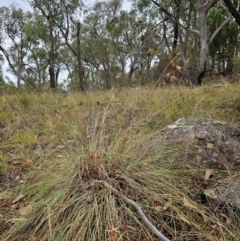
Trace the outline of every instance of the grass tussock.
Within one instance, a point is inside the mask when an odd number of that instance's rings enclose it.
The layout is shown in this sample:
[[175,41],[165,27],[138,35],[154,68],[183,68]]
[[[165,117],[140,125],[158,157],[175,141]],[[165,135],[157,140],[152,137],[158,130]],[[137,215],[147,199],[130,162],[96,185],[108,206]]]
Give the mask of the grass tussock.
[[[0,117],[1,158],[0,175],[2,204],[0,204],[0,236],[1,240],[101,240],[109,241],[126,240],[159,240],[143,222],[135,208],[126,202],[123,197],[127,197],[140,205],[144,213],[151,223],[170,240],[235,240],[239,235],[239,220],[237,216],[238,210],[229,216],[214,205],[206,205],[199,195],[204,185],[203,170],[189,168],[181,164],[180,154],[185,147],[171,146],[152,138],[164,127],[182,117],[192,116],[215,119],[237,125],[240,119],[239,105],[240,95],[238,85],[231,85],[221,88],[206,86],[194,89],[176,87],[152,90],[152,88],[138,88],[129,90],[102,92],[92,92],[84,96],[75,93],[66,95],[58,94],[29,94],[1,96],[0,103],[1,112]],[[224,178],[239,178],[226,172],[222,174]],[[102,183],[103,181],[114,189],[108,188]]]

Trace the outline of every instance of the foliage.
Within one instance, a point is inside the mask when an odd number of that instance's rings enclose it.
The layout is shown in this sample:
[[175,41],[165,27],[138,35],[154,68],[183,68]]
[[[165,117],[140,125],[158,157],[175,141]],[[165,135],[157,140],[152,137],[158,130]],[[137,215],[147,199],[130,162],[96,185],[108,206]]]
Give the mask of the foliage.
[[[232,73],[234,56],[238,53],[238,45],[239,37],[238,39],[239,33],[239,27],[235,21],[231,21],[218,35],[219,36],[215,39],[210,47],[210,54],[212,65],[210,69],[214,72],[222,73],[227,75]],[[222,8],[212,8],[208,16],[208,20],[209,30],[211,33],[215,27],[224,21],[226,17],[226,10]]]
[[[51,88],[58,88],[58,84],[65,82],[65,86],[72,90],[79,90],[99,88],[108,89],[119,86],[131,86],[147,84],[152,81],[156,82],[161,77],[166,66],[165,60],[174,58],[183,71],[181,82],[187,85],[190,81],[195,84],[198,75],[203,69],[207,60],[207,70],[211,73],[223,73],[227,75],[234,73],[234,61],[238,56],[238,25],[232,20],[211,40],[212,35],[215,31],[228,17],[228,11],[221,1],[210,1],[205,6],[202,1],[175,1],[171,0],[157,1],[131,1],[132,5],[130,9],[123,9],[125,3],[120,0],[99,1],[90,6],[85,6],[84,1],[62,1],[28,0],[34,12],[26,12],[12,4],[9,8],[0,7],[0,50],[5,57],[4,61],[8,63],[9,69],[14,75],[17,81],[18,89],[22,86],[31,90],[36,89],[41,90],[50,81]],[[203,17],[207,19],[206,25],[199,24],[201,10],[210,7]],[[210,59],[207,59],[208,46]],[[205,30],[209,32],[203,36]]]

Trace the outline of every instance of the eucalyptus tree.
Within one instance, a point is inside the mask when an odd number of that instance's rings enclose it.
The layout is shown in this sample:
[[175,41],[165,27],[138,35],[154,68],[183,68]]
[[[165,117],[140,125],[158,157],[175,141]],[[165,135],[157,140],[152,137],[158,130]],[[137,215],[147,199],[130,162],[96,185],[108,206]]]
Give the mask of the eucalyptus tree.
[[22,76],[21,76],[25,66],[24,59],[26,57],[28,49],[28,43],[25,38],[23,30],[25,24],[31,16],[30,12],[25,13],[22,9],[18,8],[14,5],[10,5],[10,8],[2,7],[0,9],[0,23],[1,27],[0,34],[0,50],[5,57],[9,65],[11,72],[16,76],[17,80],[17,85],[18,91],[20,88],[21,80]]
[[196,55],[196,49],[194,45],[196,45],[197,41],[192,30],[195,26],[197,22],[196,17],[198,15],[197,10],[197,2],[193,1],[177,0],[167,0],[159,1],[155,0],[147,1],[144,0],[140,1],[134,1],[138,7],[141,12],[148,8],[157,10],[159,21],[160,28],[162,39],[161,43],[162,49],[162,55],[158,57],[161,59],[167,54],[169,57],[168,63],[172,60],[179,61],[179,56],[183,66],[183,72],[184,76],[189,76],[189,70],[194,63],[190,60],[194,57],[191,55]]
[[117,84],[122,86],[125,84],[126,80],[126,76],[127,66],[128,56],[131,51],[128,47],[129,47],[128,42],[125,35],[127,31],[129,23],[129,14],[127,11],[123,11],[121,10],[115,17],[113,21],[107,28],[107,30],[109,38],[109,43],[112,47],[112,49],[116,57],[115,57],[117,61],[116,61],[114,69],[115,69],[116,80]]
[[162,17],[162,23],[166,29],[166,22],[169,21],[171,22],[173,30],[172,43],[172,50],[173,52],[176,48],[178,43],[179,33],[180,27],[179,29],[180,22],[179,24],[180,12],[180,6],[182,1],[181,0],[175,1],[165,1],[165,2],[160,4],[158,1],[152,0],[150,1],[155,4],[159,9],[160,11],[164,16],[160,16],[161,19]]
[[57,83],[55,70],[56,66],[56,54],[60,46],[61,42],[61,40],[58,32],[55,25],[54,24],[55,19],[60,15],[62,14],[60,7],[59,9],[60,3],[62,1],[44,0],[28,0],[28,1],[35,11],[42,15],[44,19],[44,21],[47,26],[47,32],[43,36],[48,38],[48,44],[47,48],[48,52],[48,64],[49,68],[48,68],[50,79],[50,86],[53,90],[57,87]]
[[[48,62],[47,58],[48,52],[42,47],[37,47],[37,46],[31,48],[27,57],[27,59],[28,63],[26,67],[31,69],[33,71],[28,71],[28,74],[25,79],[25,82],[29,81],[28,80],[27,76],[35,80],[35,85],[40,91],[45,84],[46,84],[46,80],[48,76]],[[57,78],[56,76],[56,80],[57,82]],[[31,77],[30,75],[31,73]]]
[[47,69],[49,64],[48,57],[49,37],[45,34],[48,30],[46,23],[44,22],[44,18],[40,13],[34,12],[31,19],[26,23],[23,30],[26,37],[26,40],[30,46],[28,51],[26,68],[28,68],[25,78],[25,82],[27,82],[31,79],[32,81],[35,80],[34,86],[39,89],[40,89],[46,84],[46,80],[48,75]]
[[82,93],[85,93],[86,89],[84,78],[84,70],[82,62],[81,38],[82,30],[82,25],[80,21],[81,13],[84,7],[82,0],[62,0],[58,2],[54,1],[51,3],[57,7],[61,14],[57,15],[53,20],[54,23],[58,28],[61,33],[65,43],[73,55],[76,59],[77,65],[77,70],[80,86]]
[[[96,82],[103,80],[107,88],[111,88],[113,84],[122,85],[126,84],[131,85],[132,77],[136,74],[140,75],[150,70],[152,61],[157,54],[162,41],[161,32],[161,26],[157,17],[157,10],[150,9],[146,10],[142,13],[138,11],[137,7],[133,7],[130,12],[121,10],[121,1],[113,0],[115,1],[99,2],[94,5],[85,18],[84,25],[84,32],[85,40],[83,41],[84,47],[83,51],[84,55],[84,61],[89,65],[91,69],[95,69],[95,74],[94,72]],[[143,74],[140,82],[144,82]],[[146,11],[151,12],[149,15]]]
[[199,8],[199,29],[198,33],[200,38],[201,47],[200,48],[200,52],[199,63],[197,80],[196,85],[201,85],[203,77],[204,77],[206,70],[207,63],[209,51],[209,47],[211,43],[212,43],[214,39],[226,24],[230,21],[231,17],[232,16],[226,16],[226,17],[223,22],[216,26],[214,30],[210,33],[209,33],[208,29],[207,16],[209,12],[209,10],[215,6],[219,1],[220,0],[207,0],[209,1],[203,0],[198,0]]
[[85,38],[84,43],[84,61],[88,64],[92,66],[96,72],[94,77],[98,83],[104,82],[107,89],[111,89],[114,83],[116,85],[116,80],[119,75],[121,75],[121,67],[119,67],[119,51],[122,52],[122,46],[123,42],[119,34],[120,29],[119,16],[121,8],[122,0],[112,0],[108,2],[96,2],[92,8],[88,12],[84,20],[84,32]]
[[[209,55],[211,63],[210,70],[215,71],[217,70],[218,73],[228,74],[232,74],[233,64],[233,60],[235,56],[237,56],[239,48],[238,46],[239,38],[239,27],[237,23],[233,20],[231,20],[228,25],[226,25],[214,40],[210,46],[210,50]],[[213,32],[213,29],[225,20],[227,14],[226,13],[227,10],[221,5],[217,8],[212,8],[209,12],[207,22],[208,20],[209,32]]]
[[[158,7],[159,11],[159,17],[162,21],[161,24],[163,25],[164,29],[165,42],[167,43],[166,47],[168,47],[168,52],[172,54],[172,57],[176,57],[178,49],[180,52],[180,56],[184,66],[187,65],[187,49],[189,49],[191,40],[191,31],[190,27],[194,24],[196,13],[196,1],[172,0],[168,0],[162,1],[150,0],[154,5]],[[168,45],[172,44],[172,48]]]
[[155,57],[159,55],[159,52],[165,47],[164,38],[161,33],[164,32],[164,28],[162,27],[161,22],[158,17],[158,10],[150,8],[145,8],[139,11],[140,6],[134,5],[128,16],[128,24],[126,30],[124,34],[127,45],[128,55],[129,67],[128,78],[128,82],[130,85],[132,76],[137,71],[140,75],[142,85],[145,81],[144,75],[142,75],[145,71],[147,74],[152,66],[152,62]]
[[[76,57],[70,50],[69,52],[69,47],[66,45],[62,45],[57,54],[57,62],[56,64],[61,71],[62,72],[64,73],[63,80],[65,83],[63,84],[67,84],[68,89],[73,90],[78,90],[82,87],[80,87],[79,76],[79,69]],[[85,76],[84,79],[84,87],[86,87],[85,84]]]
[[[189,42],[190,31],[193,33],[197,34],[200,43],[199,54],[199,60],[198,67],[197,76],[192,79],[194,84],[201,85],[203,77],[205,75],[208,57],[209,52],[209,48],[211,44],[217,35],[229,21],[230,21],[231,17],[227,15],[224,18],[223,22],[219,23],[210,33],[208,28],[207,17],[210,9],[211,9],[221,0],[198,0],[197,2],[182,0],[167,0],[163,1],[151,0],[159,9],[159,11],[165,13],[167,17],[171,22],[173,26],[174,32],[174,42],[178,36],[179,41],[179,45],[181,57],[185,67],[188,63],[189,56],[186,50]],[[195,49],[198,47],[198,41],[195,41],[194,45]],[[178,32],[176,29],[175,25],[177,25]],[[146,1],[142,0],[142,2],[146,3]],[[195,12],[195,16],[191,15]],[[191,19],[195,20],[192,23]],[[190,24],[195,23],[194,26]],[[175,47],[176,41],[174,45]],[[188,16],[188,18],[185,17]]]

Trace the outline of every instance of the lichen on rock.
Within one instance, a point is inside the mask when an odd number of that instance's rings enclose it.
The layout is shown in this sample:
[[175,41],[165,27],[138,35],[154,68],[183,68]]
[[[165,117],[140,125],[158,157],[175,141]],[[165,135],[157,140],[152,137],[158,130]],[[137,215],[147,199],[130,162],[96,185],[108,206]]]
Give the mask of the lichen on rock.
[[160,139],[164,140],[170,145],[181,145],[183,148],[180,159],[192,167],[200,170],[209,169],[213,169],[214,177],[211,184],[207,185],[204,192],[206,196],[217,201],[227,203],[231,205],[240,207],[240,181],[234,180],[228,177],[226,181],[216,174],[223,171],[235,173],[239,173],[240,157],[240,130],[224,122],[213,120],[194,118],[182,118],[173,123],[162,130]]
[[240,165],[240,130],[231,126],[226,123],[214,120],[203,119],[193,118],[183,118],[178,120],[172,124],[166,127],[162,132],[163,139],[170,143],[178,144],[186,147],[188,154],[184,156],[186,160],[191,153],[191,158],[194,158],[193,162],[201,167],[212,168],[223,168],[225,165],[236,166]]

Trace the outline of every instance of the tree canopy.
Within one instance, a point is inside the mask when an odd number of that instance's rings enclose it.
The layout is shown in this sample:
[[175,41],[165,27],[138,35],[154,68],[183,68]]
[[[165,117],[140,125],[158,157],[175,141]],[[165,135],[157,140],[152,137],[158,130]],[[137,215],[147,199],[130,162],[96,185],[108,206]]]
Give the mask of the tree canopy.
[[[30,13],[14,5],[0,8],[0,48],[1,58],[13,76],[19,90],[21,85],[34,89],[50,88],[54,89],[62,87],[72,90],[81,90],[84,94],[88,88],[104,88],[109,89],[113,87],[130,86],[144,84],[151,82],[156,83],[177,83],[200,85],[207,74],[214,74],[233,75],[234,64],[239,58],[239,33],[240,15],[237,9],[238,1],[222,0],[201,0],[195,1],[177,0],[162,0],[141,1],[131,0],[131,9],[123,10],[124,1],[119,0],[98,1],[88,8],[84,1],[76,0],[67,1],[29,0],[32,9]],[[7,78],[1,73],[2,82]]]

